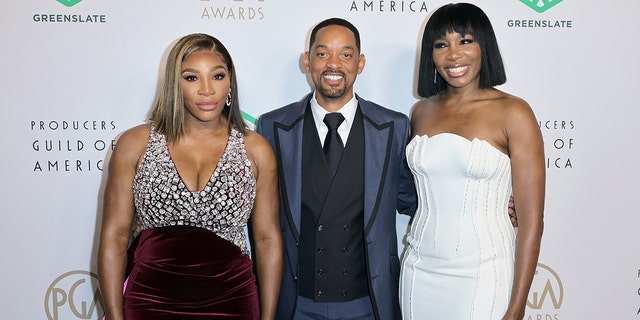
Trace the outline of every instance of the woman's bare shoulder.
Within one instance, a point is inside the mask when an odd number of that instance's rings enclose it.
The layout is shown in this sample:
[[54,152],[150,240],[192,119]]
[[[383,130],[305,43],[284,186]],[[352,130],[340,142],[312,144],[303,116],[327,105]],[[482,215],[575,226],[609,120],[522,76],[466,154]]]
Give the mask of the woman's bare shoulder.
[[265,152],[268,153],[273,153],[271,145],[264,137],[257,133],[253,131],[249,130],[244,138],[246,149],[247,147],[247,152],[261,154]]
[[138,159],[145,149],[148,143],[151,127],[150,123],[146,123],[130,128],[123,132],[117,140],[116,145],[114,150],[114,154],[120,154],[128,158],[130,157]]
[[253,170],[256,177],[257,178],[261,176],[261,172],[275,172],[277,167],[274,152],[269,142],[261,135],[253,131],[248,131],[244,139],[246,152],[249,159],[253,165]]
[[417,101],[413,106],[411,110],[411,118],[419,118],[428,114],[432,112],[436,106],[439,99],[439,95],[435,95],[428,98],[423,98]]
[[533,115],[531,107],[527,101],[520,97],[501,91],[497,90],[494,99],[495,105],[499,107],[502,114],[508,117],[521,117],[525,116],[527,117]]
[[514,136],[525,133],[536,134],[539,132],[538,122],[532,108],[526,100],[516,96],[506,93],[505,93],[498,99],[496,99],[496,104],[500,107],[497,110],[503,126],[506,130],[508,136],[513,138]]

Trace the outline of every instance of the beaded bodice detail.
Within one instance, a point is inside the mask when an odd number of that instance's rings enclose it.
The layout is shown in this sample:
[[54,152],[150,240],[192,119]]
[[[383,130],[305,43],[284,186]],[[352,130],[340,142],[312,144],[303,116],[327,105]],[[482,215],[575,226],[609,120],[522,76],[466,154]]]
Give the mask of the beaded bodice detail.
[[243,253],[248,254],[246,237],[244,228],[250,216],[256,194],[256,182],[251,169],[251,163],[247,157],[242,133],[233,128],[224,151],[208,182],[201,191],[189,191],[181,178],[170,155],[165,136],[156,132],[152,123],[148,145],[142,161],[136,173],[133,184],[134,198],[138,228],[142,230],[158,227],[179,226],[191,226],[204,228],[233,243],[241,249]]

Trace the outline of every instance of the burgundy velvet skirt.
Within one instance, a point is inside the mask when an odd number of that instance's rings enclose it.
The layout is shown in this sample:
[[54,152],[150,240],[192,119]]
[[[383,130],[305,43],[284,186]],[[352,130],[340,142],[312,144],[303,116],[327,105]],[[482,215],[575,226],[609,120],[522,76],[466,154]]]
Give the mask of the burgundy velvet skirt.
[[124,292],[124,311],[126,320],[201,319],[260,319],[259,303],[256,280],[252,268],[252,260],[234,244],[217,236],[212,232],[201,228],[185,226],[174,226],[143,230],[134,244],[131,269]]

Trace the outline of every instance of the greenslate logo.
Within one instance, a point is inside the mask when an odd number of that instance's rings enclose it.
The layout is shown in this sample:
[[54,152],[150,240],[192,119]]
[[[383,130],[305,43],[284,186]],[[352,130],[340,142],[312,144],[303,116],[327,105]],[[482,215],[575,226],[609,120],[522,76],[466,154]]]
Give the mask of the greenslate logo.
[[564,0],[520,0],[520,1],[528,6],[532,9],[539,13],[541,13],[551,8],[559,3],[563,1]]
[[83,0],[56,0],[60,3],[68,7],[71,7],[77,4]]

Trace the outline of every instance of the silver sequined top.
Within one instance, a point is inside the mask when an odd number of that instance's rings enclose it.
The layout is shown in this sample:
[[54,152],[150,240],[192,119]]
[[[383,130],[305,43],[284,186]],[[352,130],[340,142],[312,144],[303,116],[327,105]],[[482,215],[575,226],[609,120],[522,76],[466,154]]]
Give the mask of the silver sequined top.
[[133,186],[138,228],[142,230],[158,227],[184,225],[205,228],[240,247],[243,253],[248,254],[245,231],[244,230],[252,210],[256,193],[256,182],[251,169],[251,163],[247,157],[242,134],[233,128],[222,156],[208,182],[202,191],[191,191],[186,188],[170,156],[165,136],[156,132],[152,123],[150,137],[145,154],[135,176]]

